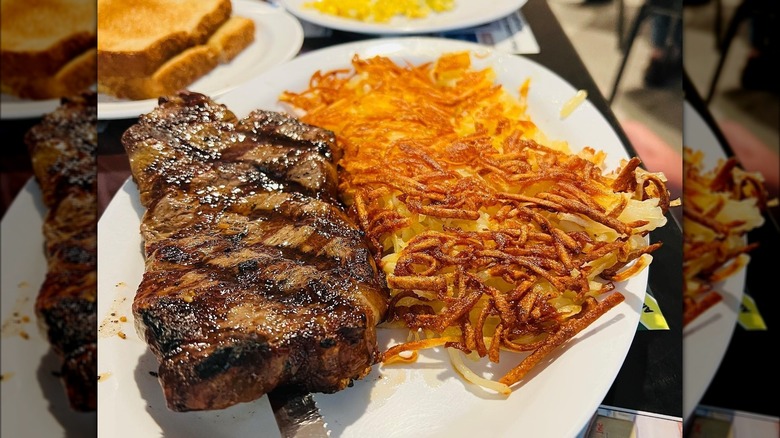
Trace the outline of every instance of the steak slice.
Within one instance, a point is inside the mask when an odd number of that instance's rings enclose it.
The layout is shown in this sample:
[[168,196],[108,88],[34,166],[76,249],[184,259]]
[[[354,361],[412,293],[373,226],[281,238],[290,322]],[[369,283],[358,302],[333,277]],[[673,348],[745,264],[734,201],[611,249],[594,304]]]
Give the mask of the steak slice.
[[333,133],[303,123],[286,115],[258,111],[240,120],[227,108],[198,93],[184,92],[160,99],[157,107],[125,132],[122,138],[145,211],[140,229],[144,240],[145,272],[132,305],[137,330],[160,362],[158,374],[169,409],[176,411],[213,410],[256,399],[280,386],[310,392],[336,392],[365,376],[380,357],[376,339],[376,325],[384,318],[387,304],[386,290],[360,230],[347,216],[337,199]]
[[80,411],[95,411],[97,401],[96,386],[97,382],[96,343],[97,336],[96,313],[96,255],[97,215],[96,179],[97,117],[96,96],[93,92],[61,100],[61,105],[30,129],[25,136],[25,142],[30,153],[34,175],[41,189],[47,211],[43,227],[47,265],[47,274],[35,302],[36,316],[52,348],[62,361],[60,377],[64,384],[72,409]]

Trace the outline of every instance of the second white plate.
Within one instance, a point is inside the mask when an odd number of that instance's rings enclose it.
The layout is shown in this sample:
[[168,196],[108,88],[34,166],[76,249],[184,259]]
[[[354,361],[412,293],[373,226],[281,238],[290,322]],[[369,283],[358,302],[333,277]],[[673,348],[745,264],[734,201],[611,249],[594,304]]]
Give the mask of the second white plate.
[[0,386],[2,394],[0,436],[7,437],[87,437],[96,436],[96,424],[97,414],[77,412],[70,408],[64,386],[54,373],[59,371],[61,364],[38,325],[34,307],[40,288],[46,276],[47,266],[44,250],[43,222],[47,210],[43,203],[40,189],[34,178],[30,178],[14,199],[2,220],[0,228],[0,246],[3,260],[0,265],[2,322],[2,339],[0,343],[3,381]]
[[455,6],[452,10],[440,13],[431,13],[427,17],[414,19],[403,17],[394,17],[387,23],[366,22],[323,13],[305,5],[316,0],[279,0],[279,2],[293,14],[301,19],[324,27],[351,32],[368,34],[399,35],[419,34],[441,32],[472,27],[495,21],[514,12],[525,4],[527,0],[455,0]]
[[[742,269],[734,275],[714,285],[715,290],[723,297],[721,301],[703,313],[685,327],[683,333],[683,418],[689,418],[703,396],[722,361],[734,331],[744,291],[746,279],[746,270]],[[709,170],[717,166],[718,160],[727,158],[723,148],[707,123],[691,104],[686,101],[683,108],[684,126],[684,137],[686,145],[692,149],[702,151],[704,155],[703,170]]]

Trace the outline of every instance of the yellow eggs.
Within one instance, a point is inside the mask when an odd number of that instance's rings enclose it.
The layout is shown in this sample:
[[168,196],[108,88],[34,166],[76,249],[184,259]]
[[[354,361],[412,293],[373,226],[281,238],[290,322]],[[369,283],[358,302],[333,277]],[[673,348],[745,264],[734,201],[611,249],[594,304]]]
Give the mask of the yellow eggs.
[[415,19],[427,17],[432,12],[437,13],[451,10],[455,7],[454,0],[317,0],[304,5],[308,7],[313,8],[323,13],[362,21],[384,23],[390,21],[393,17],[400,16]]

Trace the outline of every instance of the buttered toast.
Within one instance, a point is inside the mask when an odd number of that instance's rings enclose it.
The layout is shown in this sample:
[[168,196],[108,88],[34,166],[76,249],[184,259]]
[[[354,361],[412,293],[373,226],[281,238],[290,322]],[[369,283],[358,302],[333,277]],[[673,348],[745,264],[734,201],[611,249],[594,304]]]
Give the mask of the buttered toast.
[[3,93],[31,99],[44,99],[64,97],[75,95],[95,84],[97,64],[97,52],[94,47],[84,52],[68,62],[52,75],[44,76],[30,75],[4,76],[0,88]]
[[177,0],[145,0],[134,2],[123,0],[98,0],[98,27],[100,34],[98,45],[98,91],[118,98],[137,99],[155,98],[183,89],[221,64],[229,62],[255,40],[255,23],[250,19],[232,15],[232,5],[230,0],[201,0],[197,2]]
[[205,43],[213,32],[229,18],[232,12],[231,0],[200,0],[196,1],[168,0],[144,0],[140,1],[118,0],[98,0],[98,25],[100,36],[98,43],[99,75],[115,76],[120,75],[134,77],[151,75],[166,61],[187,48]]
[[0,18],[1,34],[0,43],[0,83],[3,93],[34,99],[57,98],[83,91],[96,82],[96,52],[97,40],[96,5],[94,0],[2,0]]

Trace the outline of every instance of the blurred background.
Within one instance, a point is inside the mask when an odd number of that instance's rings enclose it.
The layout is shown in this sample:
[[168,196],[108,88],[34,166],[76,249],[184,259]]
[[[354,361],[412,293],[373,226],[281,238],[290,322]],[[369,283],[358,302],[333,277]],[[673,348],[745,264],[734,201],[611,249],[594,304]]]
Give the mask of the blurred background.
[[[549,4],[605,97],[611,100],[611,107],[648,170],[663,170],[671,180],[681,177],[684,118],[684,82],[701,103],[745,170],[762,172],[771,199],[779,196],[780,152],[780,111],[778,57],[778,0],[549,0]],[[769,208],[766,224],[749,234],[749,242],[759,242],[759,248],[752,250],[744,295],[750,296],[753,304],[750,311],[741,308],[740,317],[762,315],[763,328],[739,322],[732,333],[723,333],[729,343],[724,357],[691,418],[687,418],[685,437],[777,436],[779,408],[754,396],[754,391],[776,393],[778,386],[776,379],[770,382],[764,377],[779,365],[777,360],[761,357],[766,345],[776,343],[777,321],[773,311],[778,306],[777,295],[766,289],[776,276],[776,250],[779,240],[780,207]],[[672,29],[675,23],[682,23],[682,37]],[[661,30],[668,36],[659,49]],[[665,15],[665,23],[657,21],[656,15]],[[768,429],[773,432],[764,436],[757,431]],[[634,23],[638,22],[635,37],[631,38]],[[672,191],[681,189],[670,180]]]
[[[760,171],[764,175],[771,198],[780,196],[780,96],[778,89],[780,70],[778,66],[778,2],[774,0],[699,0],[684,8],[684,64],[692,83],[707,103],[709,110],[745,169]],[[777,228],[780,221],[780,209],[776,206],[770,209],[770,216]]]
[[[605,97],[612,100],[612,108],[648,169],[665,171],[670,179],[680,176],[683,120],[683,104],[679,52],[687,75],[696,91],[701,96],[746,169],[762,171],[772,196],[778,195],[780,137],[778,126],[780,116],[777,86],[780,75],[767,56],[752,63],[746,85],[741,81],[749,59],[757,58],[754,42],[766,28],[776,60],[777,21],[775,0],[550,0],[549,4]],[[683,49],[668,55],[670,61],[665,67],[652,59],[659,57],[654,33],[663,30],[653,15],[667,15],[667,45]],[[672,27],[682,19],[682,43]],[[726,43],[730,27],[734,29],[733,38],[728,38],[728,51],[719,50]],[[638,23],[635,38],[630,39],[633,23]],[[756,15],[763,21],[754,23]],[[776,207],[772,217],[778,218]]]
[[[674,198],[682,195],[682,91],[680,77],[680,40],[676,39],[677,52],[664,72],[647,78],[654,53],[653,35],[654,17],[645,14],[638,22],[636,36],[631,39],[631,29],[645,0],[550,0],[549,4],[605,98],[611,101],[612,109],[648,170],[663,171],[670,180],[669,187]],[[680,8],[668,8],[679,15]]]
[[[726,42],[724,37],[717,39],[718,25],[722,34],[726,33],[730,24],[736,25],[735,34],[724,59],[722,69],[709,103],[710,111],[720,120],[730,120],[742,124],[765,144],[777,153],[780,142],[778,135],[778,122],[779,118],[777,89],[779,77],[772,74],[772,66],[762,67],[765,73],[744,87],[741,80],[750,57],[755,55],[751,42],[751,34],[754,30],[754,21],[747,9],[738,10],[742,5],[750,3],[743,0],[699,0],[697,4],[684,7],[684,62],[689,75],[700,94],[706,98],[710,91],[721,55],[717,44]],[[765,17],[767,21],[763,26],[778,25],[777,18]],[[772,38],[777,39],[778,29],[774,27],[766,30],[774,34]],[[762,11],[758,6],[755,10],[759,15]],[[767,5],[766,14],[771,14]],[[774,74],[779,73],[775,67]]]

